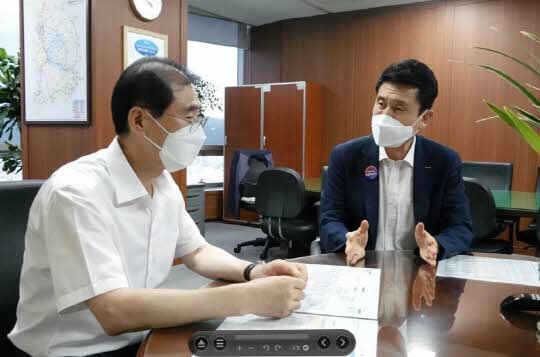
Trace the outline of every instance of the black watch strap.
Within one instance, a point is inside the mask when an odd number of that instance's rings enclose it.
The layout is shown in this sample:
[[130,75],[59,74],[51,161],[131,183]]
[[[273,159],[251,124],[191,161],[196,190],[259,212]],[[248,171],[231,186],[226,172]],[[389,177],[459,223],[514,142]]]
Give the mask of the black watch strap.
[[259,264],[253,263],[251,264],[249,264],[244,270],[243,276],[244,276],[245,281],[250,281],[250,275],[251,271]]

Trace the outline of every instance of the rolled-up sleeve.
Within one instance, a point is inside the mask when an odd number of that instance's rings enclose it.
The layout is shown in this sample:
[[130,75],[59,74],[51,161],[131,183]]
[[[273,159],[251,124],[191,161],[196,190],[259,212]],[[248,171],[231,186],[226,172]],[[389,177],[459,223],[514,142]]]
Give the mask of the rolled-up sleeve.
[[128,281],[122,263],[121,257],[108,228],[107,217],[97,208],[95,196],[71,188],[67,190],[56,189],[51,193],[47,207],[45,227],[45,241],[56,302],[57,310],[60,313],[83,302],[101,294],[120,288],[128,287]]

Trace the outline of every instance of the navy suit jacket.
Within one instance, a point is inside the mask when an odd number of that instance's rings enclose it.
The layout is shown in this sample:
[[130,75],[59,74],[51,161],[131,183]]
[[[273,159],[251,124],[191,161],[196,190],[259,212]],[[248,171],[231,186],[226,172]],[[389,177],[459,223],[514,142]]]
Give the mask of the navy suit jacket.
[[[358,229],[362,220],[366,219],[369,223],[367,250],[375,250],[378,228],[379,202],[379,176],[371,180],[365,176],[365,171],[368,166],[379,168],[379,149],[372,136],[367,136],[338,145],[331,153],[327,175],[321,195],[320,222],[320,238],[321,248],[324,253],[343,251],[346,243],[346,233]],[[417,134],[414,159],[413,184],[413,202],[415,223],[424,223],[426,229],[438,242],[440,249],[439,259],[443,259],[469,250],[473,238],[468,200],[465,195],[461,167],[461,160],[456,152]]]

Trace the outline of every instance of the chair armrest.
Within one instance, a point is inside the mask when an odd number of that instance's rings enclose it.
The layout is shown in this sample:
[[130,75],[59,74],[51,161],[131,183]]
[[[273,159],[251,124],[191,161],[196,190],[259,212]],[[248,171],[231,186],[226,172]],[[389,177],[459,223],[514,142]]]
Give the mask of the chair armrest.
[[322,254],[320,244],[320,238],[318,238],[311,242],[310,251],[310,255],[320,255]]

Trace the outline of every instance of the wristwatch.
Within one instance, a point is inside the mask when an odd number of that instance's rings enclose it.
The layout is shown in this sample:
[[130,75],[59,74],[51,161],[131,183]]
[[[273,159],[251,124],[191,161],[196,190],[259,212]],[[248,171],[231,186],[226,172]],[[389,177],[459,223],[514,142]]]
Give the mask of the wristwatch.
[[243,274],[245,281],[249,281],[251,280],[250,275],[251,271],[259,264],[256,263],[251,263],[244,269],[244,273]]

